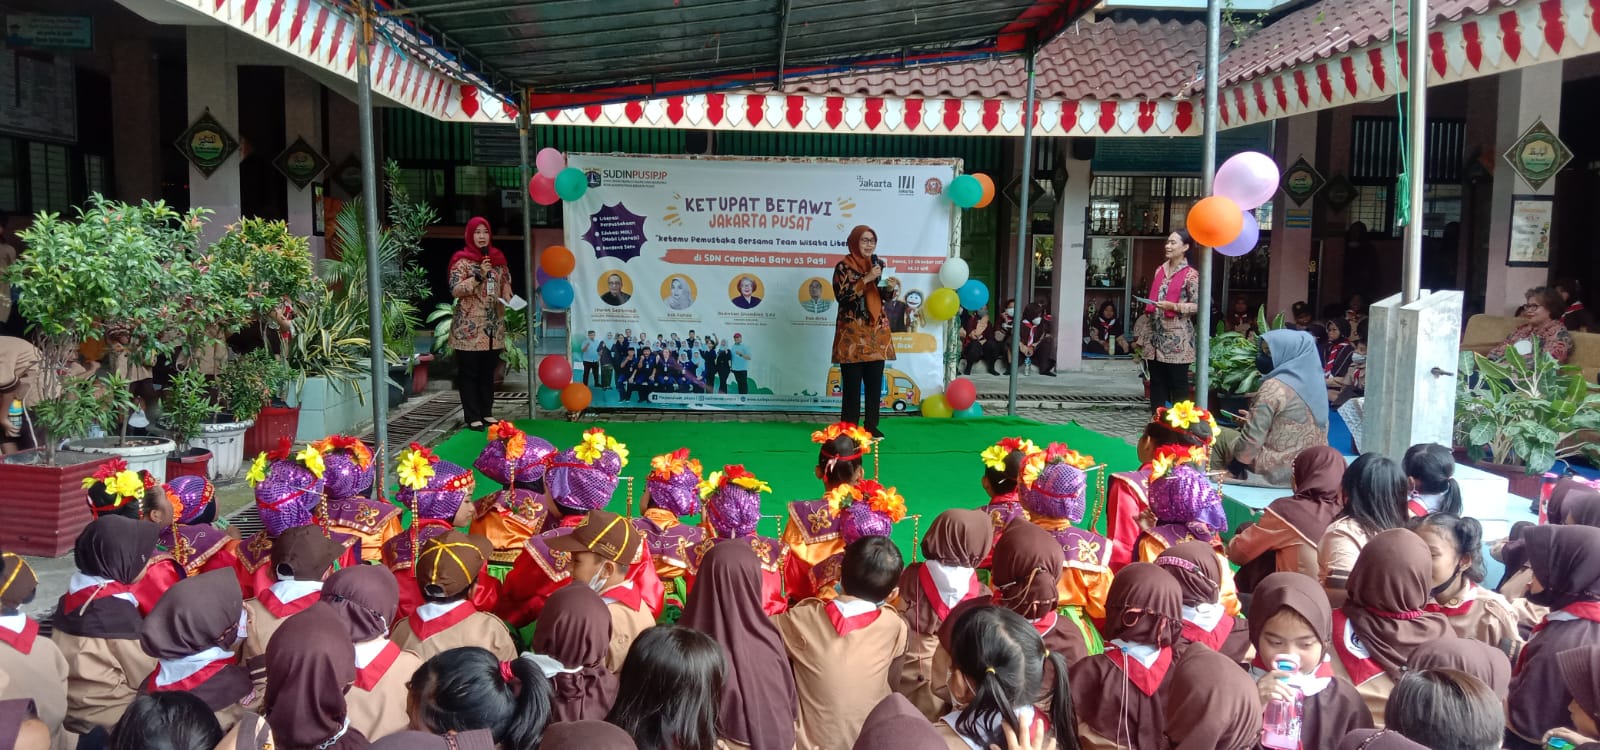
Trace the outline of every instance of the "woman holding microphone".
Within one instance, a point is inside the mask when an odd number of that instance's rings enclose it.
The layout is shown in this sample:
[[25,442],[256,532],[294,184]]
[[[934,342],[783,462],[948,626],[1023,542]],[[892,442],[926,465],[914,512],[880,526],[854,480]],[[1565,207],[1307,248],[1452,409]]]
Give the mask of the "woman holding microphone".
[[455,302],[455,312],[450,336],[451,344],[456,351],[458,368],[457,383],[463,408],[463,421],[469,429],[484,431],[488,425],[500,421],[492,417],[494,374],[506,342],[505,312],[503,303],[511,298],[510,274],[505,255],[491,244],[492,236],[489,223],[483,217],[473,217],[467,224],[465,232],[466,246],[452,257],[449,269],[449,283]]
[[[841,420],[860,425],[876,438],[884,436],[878,428],[885,361],[895,359],[894,347],[880,283],[883,273],[883,264],[876,256],[877,237],[874,230],[864,225],[857,225],[847,238],[848,255],[835,266],[832,282],[838,304],[832,358],[841,370],[842,401]],[[864,390],[867,399],[865,421],[861,421],[861,400]]]

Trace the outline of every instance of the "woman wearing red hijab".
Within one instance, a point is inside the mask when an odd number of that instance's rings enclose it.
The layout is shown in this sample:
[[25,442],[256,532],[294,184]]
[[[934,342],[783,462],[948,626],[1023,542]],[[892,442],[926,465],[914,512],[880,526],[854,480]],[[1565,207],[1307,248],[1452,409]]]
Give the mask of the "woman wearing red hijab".
[[458,370],[457,383],[463,407],[463,418],[468,428],[481,431],[497,420],[492,417],[494,372],[499,362],[499,352],[506,347],[506,327],[503,303],[511,298],[510,274],[505,255],[491,244],[492,236],[488,220],[474,216],[465,227],[465,247],[453,256],[449,268],[449,285],[456,304],[449,342],[457,353]]

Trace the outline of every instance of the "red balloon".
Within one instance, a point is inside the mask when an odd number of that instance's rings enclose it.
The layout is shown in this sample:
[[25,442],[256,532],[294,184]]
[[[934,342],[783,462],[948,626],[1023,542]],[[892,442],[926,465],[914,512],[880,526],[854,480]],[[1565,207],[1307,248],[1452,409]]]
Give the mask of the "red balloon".
[[975,384],[969,379],[962,377],[953,380],[946,386],[945,395],[946,401],[954,411],[959,411],[969,408],[975,403],[977,396]]
[[553,179],[537,173],[529,180],[529,194],[533,201],[541,205],[553,205],[560,200],[555,188]]
[[572,371],[570,363],[565,356],[558,354],[551,354],[541,359],[538,366],[538,375],[541,383],[547,387],[560,390],[572,382]]
[[570,383],[561,389],[560,397],[563,407],[570,412],[580,412],[588,407],[592,399],[592,393],[589,387],[582,383]]

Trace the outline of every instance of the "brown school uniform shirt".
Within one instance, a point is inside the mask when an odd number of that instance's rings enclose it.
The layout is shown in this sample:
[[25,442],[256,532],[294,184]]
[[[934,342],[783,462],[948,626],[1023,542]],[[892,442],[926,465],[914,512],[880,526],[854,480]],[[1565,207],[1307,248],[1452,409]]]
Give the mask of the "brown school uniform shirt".
[[358,670],[356,683],[344,694],[351,728],[358,730],[371,741],[408,729],[410,721],[407,711],[408,692],[407,684],[423,661],[414,653],[400,648],[391,641],[384,649],[393,648],[392,661],[383,652],[365,667]]
[[[1167,747],[1165,735],[1166,707],[1177,664],[1181,659],[1182,647],[1175,647],[1168,665],[1153,695],[1146,696],[1109,657],[1103,654],[1082,658],[1069,668],[1069,678],[1074,706],[1077,713],[1081,748],[1097,750],[1143,750]],[[1119,733],[1132,742],[1128,744],[1118,744]],[[1126,733],[1119,732],[1120,725],[1126,727]]]
[[951,666],[950,655],[940,646],[937,634],[924,634],[909,630],[905,654],[894,677],[893,691],[903,695],[927,718],[931,721],[948,712],[951,702],[948,683]]
[[[58,680],[66,690],[67,714],[66,727],[79,735],[98,727],[111,728],[137,696],[140,686],[156,668],[157,661],[145,653],[138,640],[82,637],[54,631],[50,639],[69,667]],[[6,666],[8,674],[17,675]]]
[[1307,538],[1269,508],[1263,514],[1258,522],[1247,527],[1233,538],[1227,547],[1227,556],[1233,564],[1243,566],[1268,553],[1275,554],[1275,572],[1297,572],[1315,578],[1319,574],[1318,541]]
[[0,694],[0,700],[29,699],[34,701],[38,718],[48,727],[53,737],[59,737],[70,708],[71,698],[68,692],[69,665],[61,650],[49,639],[34,635],[26,655],[8,643],[0,642],[0,672],[9,678],[9,683]]
[[1362,548],[1371,538],[1353,518],[1343,517],[1334,520],[1328,527],[1318,545],[1318,578],[1328,596],[1332,608],[1336,610],[1344,604],[1347,597],[1346,588],[1349,576]]
[[[1364,702],[1375,726],[1383,726],[1387,700],[1395,685],[1395,680],[1385,672],[1381,672],[1356,686],[1338,654],[1334,654],[1331,661],[1335,677],[1353,685],[1356,692]],[[1336,632],[1335,637],[1340,637]]]
[[1600,623],[1583,619],[1547,621],[1525,646],[1511,682],[1507,702],[1507,724],[1511,731],[1525,740],[1538,744],[1549,729],[1570,724],[1568,707],[1573,699],[1561,675],[1556,656],[1564,651],[1600,642]]
[[649,611],[648,607],[642,604],[637,609],[622,602],[608,600],[607,607],[611,617],[612,635],[605,663],[607,670],[615,673],[619,673],[634,640],[645,630],[655,626],[655,620]]
[[892,663],[906,651],[908,629],[903,619],[888,605],[878,605],[876,620],[851,630],[842,638],[829,616],[828,604],[818,599],[809,599],[772,618],[781,635],[793,668],[799,703],[798,750],[835,750],[852,747],[869,712],[890,693],[889,676]]
[[[487,649],[499,660],[506,661],[517,657],[518,653],[505,623],[494,616],[475,609],[461,620],[424,640],[413,631],[412,620],[417,618],[416,614],[396,624],[391,639],[403,649],[412,651],[424,662],[433,656],[453,648],[471,646]],[[460,607],[472,607],[471,602],[464,602]]]

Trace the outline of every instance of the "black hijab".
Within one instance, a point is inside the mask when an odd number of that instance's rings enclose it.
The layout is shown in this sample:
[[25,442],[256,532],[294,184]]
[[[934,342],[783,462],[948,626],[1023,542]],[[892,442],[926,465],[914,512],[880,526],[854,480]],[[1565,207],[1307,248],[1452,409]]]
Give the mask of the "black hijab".
[[78,569],[82,574],[109,579],[113,582],[90,592],[63,595],[57,606],[53,626],[64,633],[89,638],[129,639],[139,638],[143,620],[136,604],[114,595],[139,579],[153,551],[161,528],[152,523],[108,514],[92,521],[74,543],[74,558]]

